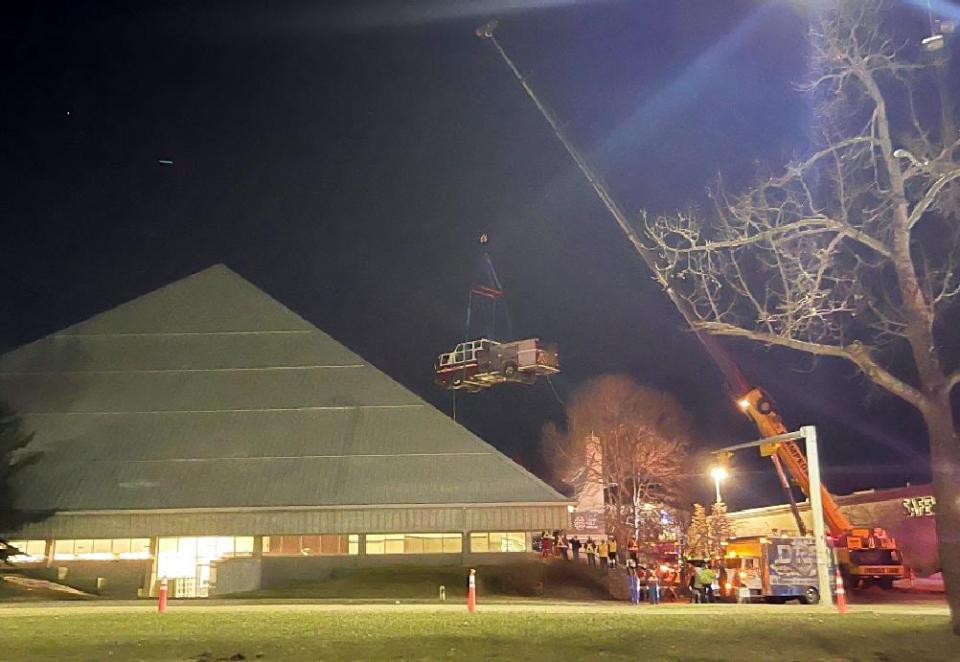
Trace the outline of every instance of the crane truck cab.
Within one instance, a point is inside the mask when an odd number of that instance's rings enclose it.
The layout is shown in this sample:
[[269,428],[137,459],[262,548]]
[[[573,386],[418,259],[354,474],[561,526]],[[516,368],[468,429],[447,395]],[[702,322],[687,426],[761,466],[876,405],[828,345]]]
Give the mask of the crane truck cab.
[[889,536],[884,528],[852,528],[844,531],[834,542],[838,562],[841,567],[845,583],[853,588],[861,588],[874,584],[885,590],[893,589],[895,581],[906,576],[903,560],[895,539]]
[[[817,571],[815,542],[812,537],[790,536],[767,537],[763,535],[730,539],[724,543],[724,574],[722,583],[727,599],[783,603],[794,599],[803,604],[817,604],[820,600]],[[832,590],[835,590],[835,570],[832,560],[829,568]]]
[[484,338],[458,344],[452,351],[441,354],[435,364],[435,383],[451,390],[464,389],[475,391],[505,382],[534,383],[541,376],[560,372],[557,353],[542,346],[538,338],[534,338],[509,342],[499,342]]

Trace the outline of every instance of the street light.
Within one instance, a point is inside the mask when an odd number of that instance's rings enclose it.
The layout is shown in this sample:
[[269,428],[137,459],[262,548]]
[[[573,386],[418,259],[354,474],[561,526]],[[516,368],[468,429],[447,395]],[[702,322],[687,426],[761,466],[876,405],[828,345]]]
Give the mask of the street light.
[[716,491],[716,502],[721,503],[722,501],[720,487],[721,481],[726,479],[729,475],[726,469],[721,466],[716,466],[711,469],[710,474],[714,480]]

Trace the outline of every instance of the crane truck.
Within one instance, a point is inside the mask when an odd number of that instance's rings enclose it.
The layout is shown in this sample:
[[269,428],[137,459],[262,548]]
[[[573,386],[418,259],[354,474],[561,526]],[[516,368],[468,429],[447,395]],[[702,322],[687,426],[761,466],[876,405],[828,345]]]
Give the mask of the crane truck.
[[[601,178],[568,137],[557,118],[547,108],[496,38],[497,21],[493,19],[477,28],[474,34],[491,45],[539,112],[607,210],[645,263],[652,271],[665,293],[703,344],[730,384],[740,395],[738,401],[740,408],[756,425],[764,438],[787,432],[783,423],[773,409],[770,401],[760,389],[750,387],[731,358],[713,338],[699,332],[689,303],[676,292],[657,269],[657,255],[642,239]],[[822,489],[825,517],[830,530],[839,565],[853,587],[875,582],[885,588],[892,587],[894,581],[904,575],[902,560],[895,541],[883,529],[872,527],[853,527],[839,509],[835,501],[826,489]],[[760,450],[773,461],[792,506],[802,533],[805,529],[781,466],[785,465],[802,489],[809,492],[806,476],[806,458],[795,442],[780,442]]]
[[[838,563],[847,585],[854,588],[875,584],[884,589],[892,589],[895,580],[905,577],[903,561],[895,540],[885,529],[877,527],[856,527],[851,524],[827,489],[821,485],[821,495],[825,522],[829,530]],[[760,388],[753,388],[737,401],[738,406],[755,424],[763,438],[785,434],[788,430],[775,410],[770,400]],[[761,454],[773,458],[779,472],[782,464],[805,495],[809,496],[810,489],[806,456],[795,441],[786,441],[762,445],[760,449]],[[793,511],[801,533],[805,528],[795,506]]]

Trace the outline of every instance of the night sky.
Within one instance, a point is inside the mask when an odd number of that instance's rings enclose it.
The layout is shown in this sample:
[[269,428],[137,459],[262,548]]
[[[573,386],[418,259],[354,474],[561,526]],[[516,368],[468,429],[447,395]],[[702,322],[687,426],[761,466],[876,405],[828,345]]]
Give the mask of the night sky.
[[[722,379],[496,54],[472,30],[494,14],[501,19],[498,37],[605,177],[625,209],[660,211],[703,202],[705,186],[722,170],[727,182],[744,181],[759,163],[774,166],[809,146],[811,108],[792,85],[806,76],[806,3],[748,0],[354,2],[19,2],[3,9],[3,87],[0,198],[4,227],[0,280],[0,350],[28,342],[221,261],[447,413],[451,396],[432,384],[433,358],[463,339],[466,300],[480,256],[477,237],[484,232],[505,290],[514,333],[560,343],[564,371],[553,383],[501,388],[457,398],[459,420],[529,469],[543,471],[538,430],[546,420],[562,418],[561,400],[589,377],[618,371],[674,393],[696,417],[702,449],[754,438],[757,433],[733,406]],[[820,425],[826,481],[835,492],[929,480],[921,419],[905,404],[867,387],[850,366],[767,350],[729,343],[749,378],[772,392],[788,425]],[[725,496],[733,509],[782,500],[767,462],[740,454]]]

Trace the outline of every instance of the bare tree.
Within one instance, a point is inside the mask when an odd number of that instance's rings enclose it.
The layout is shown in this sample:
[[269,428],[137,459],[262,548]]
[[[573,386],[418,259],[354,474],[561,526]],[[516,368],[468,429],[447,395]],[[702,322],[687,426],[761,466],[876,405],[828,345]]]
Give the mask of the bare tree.
[[[671,395],[640,385],[629,376],[607,376],[594,379],[577,391],[567,407],[565,430],[548,423],[544,431],[544,449],[556,475],[565,482],[587,481],[601,484],[605,487],[607,528],[622,537],[627,533],[643,540],[655,540],[660,533],[662,507],[676,507],[683,491],[690,433],[687,414]],[[599,453],[598,461],[590,461],[590,453]]]
[[805,158],[789,163],[781,174],[761,177],[745,191],[731,195],[720,184],[712,191],[713,209],[708,216],[693,211],[644,219],[647,250],[655,252],[657,276],[699,332],[740,338],[850,362],[874,383],[914,406],[922,414],[929,434],[940,553],[955,632],[960,636],[960,439],[951,408],[951,391],[960,380],[959,357],[944,352],[943,335],[943,313],[960,296],[960,225],[955,204],[960,168],[954,111],[936,92],[943,65],[917,47],[888,38],[883,21],[890,17],[880,0],[841,2],[811,30],[813,78],[802,88],[815,98],[823,144]]

